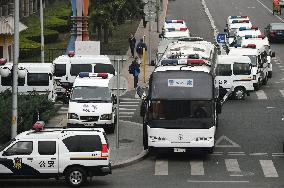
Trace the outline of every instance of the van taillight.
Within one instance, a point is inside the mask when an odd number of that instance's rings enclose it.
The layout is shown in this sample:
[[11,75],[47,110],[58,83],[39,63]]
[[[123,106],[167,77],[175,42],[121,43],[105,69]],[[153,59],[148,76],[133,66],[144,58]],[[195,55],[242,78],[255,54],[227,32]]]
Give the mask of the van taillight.
[[107,144],[102,144],[101,157],[108,157],[108,148]]

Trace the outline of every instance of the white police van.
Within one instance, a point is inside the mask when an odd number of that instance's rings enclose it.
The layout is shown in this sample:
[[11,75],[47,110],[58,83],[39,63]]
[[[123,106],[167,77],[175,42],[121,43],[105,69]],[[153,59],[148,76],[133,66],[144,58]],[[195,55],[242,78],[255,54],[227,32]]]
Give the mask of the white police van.
[[231,49],[228,55],[241,55],[250,57],[251,59],[252,66],[254,87],[255,90],[258,90],[261,85],[266,85],[268,80],[268,66],[267,55],[268,55],[264,46],[258,48],[257,49],[255,44],[249,44],[246,46],[231,48]]
[[65,91],[66,88],[71,89],[77,75],[81,72],[91,72],[95,73],[106,72],[115,75],[115,70],[108,56],[104,55],[75,55],[75,52],[71,51],[67,55],[63,55],[58,57],[53,61],[54,69],[54,73],[56,84],[56,93],[58,93],[58,95],[62,95]]
[[[36,92],[40,94],[46,94],[48,95],[48,99],[54,102],[55,102],[57,96],[55,92],[55,87],[54,83],[53,70],[54,72],[53,65],[50,63],[19,63],[18,66],[18,92],[22,94],[28,94],[31,92]],[[12,91],[12,75],[13,63],[7,63],[2,66],[0,66],[0,87],[0,92],[2,92],[8,89]]]
[[104,73],[95,73],[81,72],[76,78],[73,86],[69,103],[68,116],[67,127],[99,127],[103,128],[109,132],[113,133],[115,129],[116,117],[116,98],[110,92],[108,85],[109,81],[113,76],[112,74]]
[[216,75],[215,79],[219,86],[219,92],[224,94],[228,92],[232,86],[234,88],[233,93],[233,97],[238,100],[243,99],[245,98],[245,94],[249,96],[249,92],[254,91],[253,82],[253,76],[251,60],[250,58],[246,56],[234,55],[219,55],[217,58],[217,62]]
[[64,177],[67,183],[72,186],[77,187],[86,183],[88,177],[109,175],[111,173],[110,152],[105,133],[103,129],[88,128],[80,129],[71,129],[53,128],[43,129],[43,122],[36,122],[34,126],[33,125],[34,130],[27,131],[20,134],[0,148],[0,178],[8,179],[13,178],[30,178],[34,179],[57,178]]
[[187,26],[185,21],[183,20],[166,20],[162,29],[162,33],[158,36],[161,38],[163,38],[169,40],[176,40],[182,37],[190,37],[190,32],[188,27]]

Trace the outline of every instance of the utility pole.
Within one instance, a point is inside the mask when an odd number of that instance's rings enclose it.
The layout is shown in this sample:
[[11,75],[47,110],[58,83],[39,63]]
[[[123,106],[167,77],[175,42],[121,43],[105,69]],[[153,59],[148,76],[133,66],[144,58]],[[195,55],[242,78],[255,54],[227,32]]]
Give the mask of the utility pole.
[[120,64],[118,59],[117,61],[117,76],[118,74],[117,83],[117,117],[116,122],[117,120],[116,125],[116,148],[119,149],[119,112],[120,96]]
[[43,3],[42,1],[44,0],[40,0],[40,19],[41,35],[41,63],[44,63],[44,41],[43,26]]
[[156,13],[157,27],[157,33],[161,32],[159,30],[160,25],[159,20],[160,11],[159,13],[160,9],[160,0],[156,0]]
[[12,117],[11,134],[11,138],[15,138],[17,134],[17,115],[18,117],[17,110],[17,103],[18,83],[18,68],[19,48],[19,0],[14,0],[14,7],[15,5],[14,12],[14,49],[13,68],[13,77],[12,96]]

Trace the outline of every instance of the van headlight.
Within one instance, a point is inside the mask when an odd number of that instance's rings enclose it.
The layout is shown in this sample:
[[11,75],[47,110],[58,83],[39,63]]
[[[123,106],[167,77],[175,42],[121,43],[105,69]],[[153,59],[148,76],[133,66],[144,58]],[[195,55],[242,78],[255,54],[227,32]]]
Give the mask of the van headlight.
[[73,113],[68,113],[68,119],[79,119],[79,116],[77,114]]
[[211,137],[198,137],[194,140],[197,141],[209,141],[213,138]]
[[102,116],[101,114],[100,120],[111,120],[112,118],[112,114],[103,114]]

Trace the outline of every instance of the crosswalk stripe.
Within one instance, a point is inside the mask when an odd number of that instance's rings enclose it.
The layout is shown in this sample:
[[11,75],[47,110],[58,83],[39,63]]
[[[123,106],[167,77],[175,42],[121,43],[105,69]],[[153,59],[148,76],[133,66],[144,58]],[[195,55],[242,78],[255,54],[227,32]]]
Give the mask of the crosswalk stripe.
[[133,115],[135,113],[133,112],[119,112],[119,114],[126,115]]
[[259,160],[262,167],[263,172],[265,177],[278,177],[278,174],[272,160]]
[[264,91],[263,90],[259,90],[255,92],[257,96],[258,99],[263,100],[267,99],[267,97]]
[[129,111],[127,110],[132,111],[136,111],[136,109],[123,108],[119,108],[119,110],[124,111]]
[[132,104],[128,105],[121,105],[120,103],[119,107],[136,107],[140,105],[130,105]]
[[168,175],[168,160],[159,160],[157,159],[155,163],[155,175]]
[[131,118],[133,116],[118,116],[121,118]]
[[190,161],[191,171],[191,175],[204,175],[204,170],[203,161]]
[[119,103],[124,104],[139,104],[141,102],[132,101],[128,101],[126,102],[122,101]]
[[67,114],[67,111],[58,111],[57,114],[61,115],[66,114]]
[[284,90],[279,90],[282,96],[283,98],[284,96]]
[[227,169],[230,173],[230,176],[242,176],[241,172],[237,159],[225,159],[225,164]]
[[60,109],[64,110],[68,110],[68,107],[61,107]]

